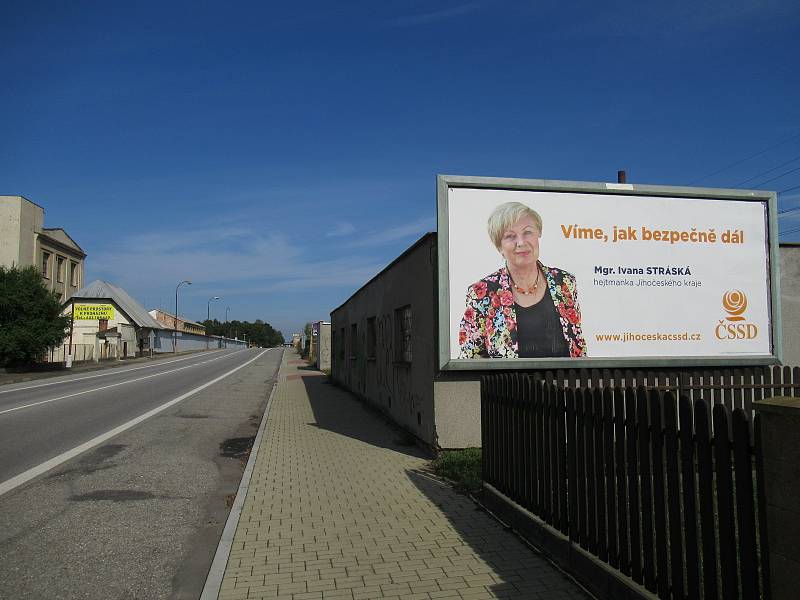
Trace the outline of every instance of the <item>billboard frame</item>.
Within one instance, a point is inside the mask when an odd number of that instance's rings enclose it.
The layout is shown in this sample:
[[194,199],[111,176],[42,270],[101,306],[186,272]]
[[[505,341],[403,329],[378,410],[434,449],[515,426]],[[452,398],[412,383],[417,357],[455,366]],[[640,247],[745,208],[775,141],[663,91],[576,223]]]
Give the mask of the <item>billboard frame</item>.
[[[777,193],[773,191],[595,182],[445,175],[439,174],[437,179],[438,313],[438,368],[444,371],[551,369],[601,368],[648,368],[720,366],[758,366],[780,364],[782,357],[780,294],[780,274]],[[542,358],[538,359],[520,358],[508,359],[498,358],[452,359],[450,344],[449,196],[448,191],[453,188],[585,193],[611,195],[687,198],[695,199],[752,201],[766,204],[767,212],[766,226],[767,232],[772,355],[669,357]]]

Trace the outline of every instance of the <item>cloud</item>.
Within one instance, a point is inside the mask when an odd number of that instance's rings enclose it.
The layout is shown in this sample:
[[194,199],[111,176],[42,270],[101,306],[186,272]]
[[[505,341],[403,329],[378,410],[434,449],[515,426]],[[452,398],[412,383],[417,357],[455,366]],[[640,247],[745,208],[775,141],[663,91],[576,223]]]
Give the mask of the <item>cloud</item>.
[[479,2],[469,2],[449,8],[424,12],[412,15],[397,17],[389,21],[390,26],[403,27],[411,27],[421,25],[425,25],[437,22],[446,21],[461,16],[479,9],[483,4]]
[[383,245],[400,240],[415,237],[419,237],[425,233],[435,229],[435,223],[433,219],[429,217],[424,217],[415,221],[385,229],[378,230],[359,238],[353,238],[348,246],[356,248],[358,247],[377,246]]
[[204,292],[223,295],[223,288],[231,293],[282,293],[288,290],[360,286],[385,265],[374,257],[357,254],[336,257],[332,249],[316,245],[309,246],[279,233],[265,233],[245,228],[198,228],[132,235],[116,241],[113,247],[93,253],[89,277],[106,279],[127,288],[135,296],[168,295],[178,281],[188,278],[195,283],[190,293]]
[[352,234],[356,229],[354,225],[348,222],[340,222],[334,224],[332,230],[326,233],[326,237],[337,237],[346,236]]
[[[372,226],[347,217],[339,218],[317,214],[321,229],[308,227],[307,211],[290,201],[277,216],[275,208],[246,207],[237,211],[228,210],[213,218],[178,221],[174,224],[156,221],[117,237],[98,240],[88,251],[86,283],[99,278],[119,285],[150,308],[174,306],[175,285],[186,278],[194,284],[180,288],[181,314],[194,319],[205,319],[208,297],[221,296],[223,301],[211,306],[213,316],[220,318],[228,305],[237,319],[261,318],[285,332],[297,329],[297,323],[329,317],[329,312],[377,274],[419,236],[435,227],[434,215],[404,221],[389,220],[387,226],[378,228],[373,223],[386,221],[386,217],[370,217]],[[285,316],[275,322],[278,313]]]

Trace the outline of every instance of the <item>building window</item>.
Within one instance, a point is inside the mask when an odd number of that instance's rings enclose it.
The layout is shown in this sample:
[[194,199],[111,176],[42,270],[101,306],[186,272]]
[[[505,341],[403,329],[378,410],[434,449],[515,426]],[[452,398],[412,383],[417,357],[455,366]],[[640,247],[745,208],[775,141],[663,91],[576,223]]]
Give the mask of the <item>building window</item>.
[[345,329],[341,327],[338,339],[339,337],[338,343],[338,347],[337,349],[339,357],[343,359],[345,355]]
[[376,357],[376,317],[367,318],[366,356],[369,359]]
[[78,282],[78,264],[74,262],[70,262],[70,285],[74,287],[78,287],[79,283]]
[[350,358],[355,359],[357,355],[358,347],[358,337],[357,324],[351,324],[351,349]]
[[42,274],[44,278],[50,278],[49,269],[49,264],[51,255],[49,252],[43,251],[42,256]]
[[56,273],[57,281],[61,283],[64,281],[65,269],[65,258],[57,255],[56,260]]
[[411,306],[408,305],[395,310],[395,327],[396,337],[395,341],[396,355],[397,362],[411,363],[412,359],[412,321]]

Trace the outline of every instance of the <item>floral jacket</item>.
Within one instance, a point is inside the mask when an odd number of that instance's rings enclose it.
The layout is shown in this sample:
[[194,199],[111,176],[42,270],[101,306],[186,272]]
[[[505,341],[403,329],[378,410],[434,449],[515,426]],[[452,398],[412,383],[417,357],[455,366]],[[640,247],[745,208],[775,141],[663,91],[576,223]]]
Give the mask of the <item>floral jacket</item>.
[[[507,269],[503,268],[485,277],[468,288],[465,312],[460,324],[459,339],[460,350],[459,358],[518,358],[516,316],[510,278]],[[572,274],[553,267],[540,265],[546,277],[551,298],[555,306],[569,350],[570,357],[586,357],[586,344],[581,327],[581,315],[577,297],[576,280]]]

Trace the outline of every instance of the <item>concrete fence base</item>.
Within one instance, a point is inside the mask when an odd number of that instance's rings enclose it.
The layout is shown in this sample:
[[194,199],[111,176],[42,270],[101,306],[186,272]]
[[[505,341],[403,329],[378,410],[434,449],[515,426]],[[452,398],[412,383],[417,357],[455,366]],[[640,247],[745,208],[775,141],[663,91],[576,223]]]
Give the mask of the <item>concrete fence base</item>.
[[795,600],[800,592],[800,513],[800,398],[776,397],[754,403],[763,464],[764,494],[766,509],[766,520],[768,556],[772,600]]
[[510,499],[489,484],[484,483],[481,499],[484,505],[502,521],[511,527],[533,546],[539,549],[558,566],[571,575],[597,598],[601,600],[657,600],[657,596],[597,558],[576,544],[571,542],[568,537]]

